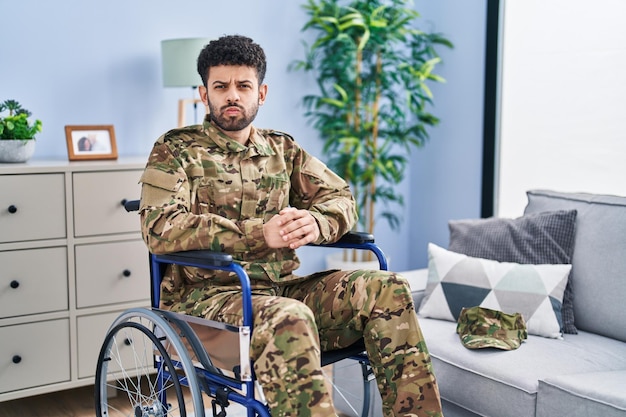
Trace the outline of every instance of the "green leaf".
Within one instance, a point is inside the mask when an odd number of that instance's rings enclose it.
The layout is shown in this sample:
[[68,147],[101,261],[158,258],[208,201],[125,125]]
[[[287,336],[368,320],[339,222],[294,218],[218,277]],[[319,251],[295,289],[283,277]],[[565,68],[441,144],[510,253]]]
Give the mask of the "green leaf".
[[[386,204],[401,204],[402,196],[396,193],[396,185],[404,179],[411,150],[423,146],[428,139],[427,127],[437,125],[439,120],[426,109],[433,103],[432,83],[442,83],[446,80],[435,72],[440,62],[436,47],[451,47],[452,43],[440,34],[428,33],[419,27],[419,14],[409,0],[308,0],[305,7],[309,19],[302,30],[311,33],[313,45],[305,48],[305,59],[291,67],[314,73],[319,92],[304,97],[305,115],[324,141],[323,151],[329,166],[350,183],[357,202],[360,219],[376,218],[376,213],[369,213],[367,207],[369,201]],[[398,226],[398,217],[390,211],[379,214],[393,226]],[[357,66],[357,56],[362,59]]]

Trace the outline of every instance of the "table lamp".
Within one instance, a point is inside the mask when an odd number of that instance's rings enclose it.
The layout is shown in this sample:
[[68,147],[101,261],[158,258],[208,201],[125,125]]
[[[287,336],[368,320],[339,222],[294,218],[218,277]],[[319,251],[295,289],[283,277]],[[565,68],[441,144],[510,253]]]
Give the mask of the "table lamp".
[[[161,43],[163,82],[164,87],[190,87],[194,90],[203,83],[197,71],[197,57],[204,46],[210,42],[211,38],[183,38],[177,39],[163,40]],[[186,124],[185,109],[191,102],[196,109],[197,104],[202,101],[198,98],[180,99],[178,105],[178,126],[181,127]]]

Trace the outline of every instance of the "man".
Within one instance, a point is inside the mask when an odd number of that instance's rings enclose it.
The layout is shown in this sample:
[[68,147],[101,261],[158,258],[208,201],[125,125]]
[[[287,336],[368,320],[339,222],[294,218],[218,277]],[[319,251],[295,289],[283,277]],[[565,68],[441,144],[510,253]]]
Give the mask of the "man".
[[[143,237],[152,253],[199,249],[210,249],[230,253],[249,273],[253,289],[254,327],[251,342],[251,355],[256,376],[262,386],[273,416],[335,416],[331,395],[326,388],[320,366],[320,351],[348,346],[363,337],[382,397],[384,416],[441,416],[439,395],[428,352],[420,331],[408,284],[400,276],[385,271],[327,271],[303,278],[292,273],[300,265],[294,250],[306,244],[333,242],[351,229],[356,221],[355,203],[347,184],[317,159],[308,154],[288,134],[258,129],[251,124],[266,98],[268,87],[263,82],[267,63],[263,50],[248,37],[225,36],[208,44],[198,56],[198,70],[204,85],[199,88],[200,96],[210,112],[203,124],[169,131],[157,140],[142,178],[141,216]],[[174,267],[167,273],[161,289],[164,308],[206,318],[240,324],[242,315],[238,279],[227,273],[191,268]]]

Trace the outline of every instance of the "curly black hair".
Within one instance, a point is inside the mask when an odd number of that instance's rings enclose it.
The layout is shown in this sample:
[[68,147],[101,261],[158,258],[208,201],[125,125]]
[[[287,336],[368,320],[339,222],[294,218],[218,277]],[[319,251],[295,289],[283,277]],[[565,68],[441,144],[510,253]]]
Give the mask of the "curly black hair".
[[247,37],[238,35],[229,35],[210,42],[203,48],[198,57],[197,64],[197,70],[202,79],[204,86],[207,86],[208,74],[211,67],[223,65],[235,65],[248,66],[256,69],[259,86],[263,83],[266,70],[266,57],[262,48],[251,39]]

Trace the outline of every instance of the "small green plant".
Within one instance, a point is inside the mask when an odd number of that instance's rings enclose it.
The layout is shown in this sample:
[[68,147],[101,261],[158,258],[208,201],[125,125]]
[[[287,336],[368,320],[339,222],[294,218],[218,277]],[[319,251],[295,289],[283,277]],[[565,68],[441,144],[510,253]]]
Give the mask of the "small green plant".
[[[32,116],[31,112],[25,109],[15,100],[6,100],[0,104],[0,140],[34,140],[36,134],[42,131],[42,121],[36,120],[31,124],[28,118]],[[1,114],[8,111],[7,117]]]

